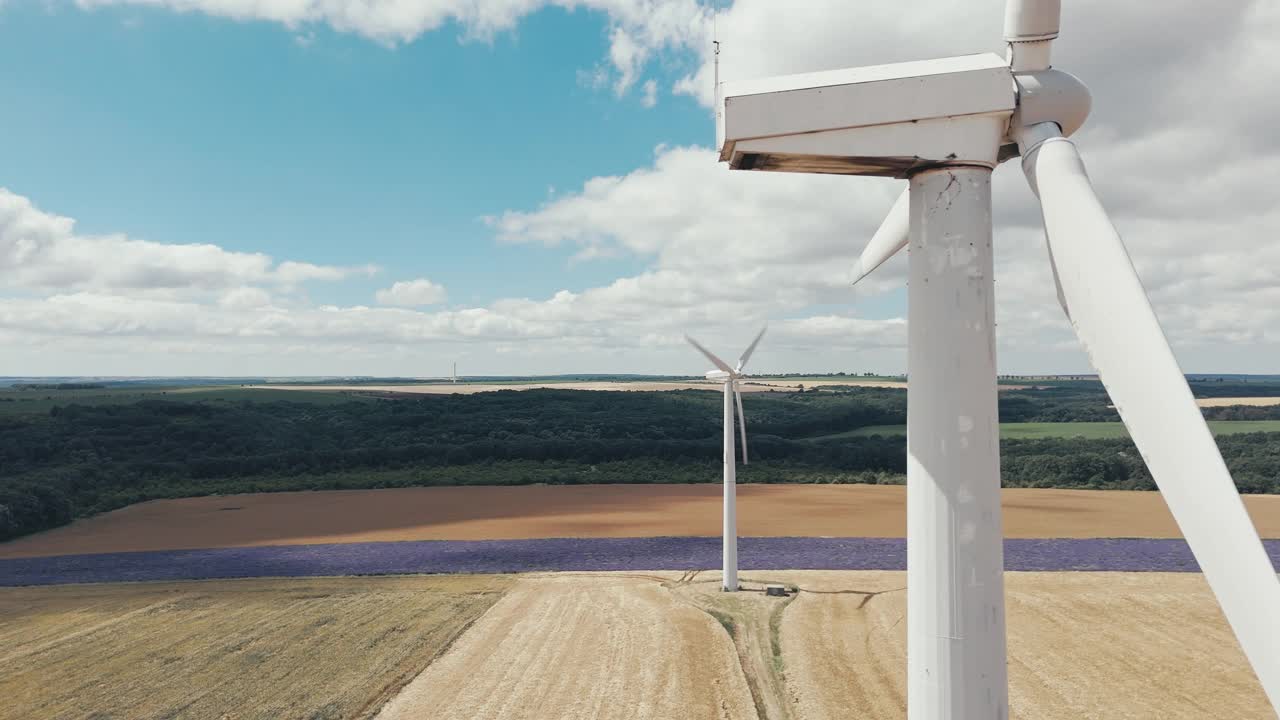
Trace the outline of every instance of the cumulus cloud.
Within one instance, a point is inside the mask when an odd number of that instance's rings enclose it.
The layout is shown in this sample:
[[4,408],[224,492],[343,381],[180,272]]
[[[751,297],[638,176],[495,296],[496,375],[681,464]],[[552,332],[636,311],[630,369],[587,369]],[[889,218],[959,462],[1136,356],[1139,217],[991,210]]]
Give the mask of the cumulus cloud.
[[[258,352],[287,360],[292,373],[317,358],[352,358],[353,367],[397,372],[432,343],[467,344],[486,371],[699,371],[702,362],[681,345],[680,332],[692,329],[714,347],[739,348],[766,318],[773,327],[755,362],[756,370],[901,370],[904,365],[904,258],[892,260],[854,290],[848,287],[850,266],[902,186],[902,181],[729,172],[706,147],[658,147],[651,164],[555,193],[539,207],[513,209],[486,219],[500,242],[574,248],[579,260],[626,255],[639,260],[644,270],[594,287],[453,310],[316,306],[276,301],[275,288],[311,279],[348,277],[366,270],[274,262],[261,254],[230,253],[211,246],[160,246],[120,237],[88,238],[90,262],[69,251],[76,237],[71,220],[33,210],[24,198],[0,193],[0,261],[20,288],[45,288],[46,297],[0,300],[0,339],[24,348],[83,341],[108,350],[117,343],[188,353]],[[1269,122],[1280,110],[1280,6],[1268,0],[1228,0],[1207,13],[1199,0],[1168,0],[1154,16],[1146,5],[1081,0],[1066,4],[1054,64],[1082,77],[1094,94],[1094,115],[1077,137],[1098,190],[1127,243],[1175,348],[1188,370],[1272,371],[1280,340],[1280,304],[1273,269],[1280,265],[1280,246],[1270,241],[1280,227],[1280,141]],[[81,0],[81,4],[145,3],[300,28],[320,23],[389,43],[409,40],[453,19],[473,38],[510,28],[523,16],[547,6],[587,8],[609,14],[608,72],[588,79],[619,92],[657,87],[642,76],[653,60],[691,67],[676,89],[709,106],[711,98],[710,10],[692,0],[500,0],[494,2],[291,0]],[[1002,0],[963,3],[738,0],[717,12],[723,77],[727,80],[1000,49]],[[1007,371],[1082,371],[1088,367],[1056,302],[1036,204],[1015,162],[995,172],[997,314],[1001,365]],[[217,289],[216,302],[153,290],[187,286]],[[101,259],[118,255],[139,258],[116,269]]]
[[[1274,274],[1280,247],[1267,241],[1280,227],[1280,140],[1264,120],[1280,111],[1273,88],[1280,80],[1280,6],[1265,0],[1234,0],[1207,16],[1195,0],[1163,2],[1156,30],[1148,7],[1083,0],[1064,5],[1063,36],[1055,46],[1055,64],[1082,77],[1094,95],[1094,114],[1077,138],[1100,195],[1124,236],[1174,346],[1189,367],[1274,369],[1264,358],[1280,341]],[[902,257],[890,262],[851,294],[841,285],[843,271],[868,238],[902,182],[778,175],[756,178],[718,168],[708,148],[660,149],[654,164],[623,176],[599,177],[533,211],[512,212],[488,219],[505,241],[580,245],[584,259],[622,251],[653,259],[659,270],[635,284],[665,277],[668,285],[695,289],[712,279],[734,287],[734,294],[787,310],[812,303],[851,303],[885,310],[885,295],[906,281]],[[1000,49],[1002,0],[968,3],[858,3],[830,0],[797,3],[739,0],[717,14],[722,79],[730,80]],[[1003,364],[1014,369],[1081,370],[1086,366],[1057,304],[1043,242],[1039,210],[1015,162],[998,170],[995,180],[998,316]],[[709,107],[713,97],[710,45],[691,43],[702,55],[698,68],[676,87]],[[1215,43],[1187,42],[1209,34]],[[887,307],[904,311],[899,298]]]
[[[443,302],[445,288],[424,278],[398,282],[375,294],[382,307],[315,304],[290,291],[295,283],[363,274],[299,261],[275,262],[265,255],[232,253],[213,246],[180,246],[112,236],[105,238],[76,236],[74,220],[37,209],[28,199],[7,191],[1,196],[0,269],[23,280],[0,299],[0,339],[8,348],[3,373],[63,373],[234,372],[241,362],[253,362],[243,371],[288,374],[356,372],[406,374],[438,353],[473,358],[469,366],[485,372],[622,371],[695,372],[701,367],[679,336],[692,329],[709,342],[741,343],[739,336],[770,317],[776,320],[768,348],[761,347],[758,370],[795,368],[785,353],[823,345],[822,363],[830,363],[833,347],[895,351],[901,344],[901,319],[871,320],[828,311],[808,318],[804,309],[843,284],[838,270],[797,284],[786,276],[821,270],[820,263],[801,262],[769,270],[753,267],[746,249],[720,273],[707,273],[698,258],[621,233],[626,219],[598,216],[602,209],[627,198],[651,195],[653,201],[666,202],[660,188],[649,186],[654,167],[601,184],[614,190],[589,199],[575,192],[564,201],[580,211],[560,214],[514,213],[493,221],[510,242],[522,242],[520,234],[534,228],[550,237],[596,215],[591,234],[620,236],[606,244],[620,251],[652,254],[651,270],[576,292],[563,290],[544,298],[506,298],[482,307],[424,310],[420,306]],[[705,149],[662,149],[656,167],[683,167],[695,177],[720,170],[705,161]],[[716,230],[713,217],[685,237],[689,247],[743,230],[741,225]],[[45,264],[83,251],[108,266],[85,262],[59,274]],[[770,252],[782,252],[786,241],[780,238]],[[897,367],[889,356],[880,368]]]
[[373,266],[339,267],[289,261],[277,263],[266,254],[235,252],[210,244],[167,244],[130,238],[123,235],[88,236],[76,234],[74,220],[40,210],[28,199],[0,186],[0,262],[7,286],[34,289],[117,291],[134,290],[213,291],[255,284],[293,286],[311,280],[338,280],[354,275],[367,275],[377,271]]
[[[703,40],[710,12],[699,0],[247,0],[75,0],[82,9],[106,6],[155,6],[182,12],[194,12],[241,21],[262,21],[278,23],[295,32],[321,23],[339,32],[354,33],[387,44],[409,42],[450,22],[459,24],[467,39],[489,39],[496,33],[513,29],[521,18],[548,7],[570,10],[583,9],[606,14],[609,25],[608,61],[613,89],[619,96],[632,87],[651,58],[663,50],[687,50]],[[315,36],[308,31],[294,35],[300,44],[309,44]]]
[[409,281],[402,281],[396,282],[389,288],[378,290],[375,296],[378,303],[384,305],[408,307],[434,305],[445,301],[446,295],[445,287],[424,278]]

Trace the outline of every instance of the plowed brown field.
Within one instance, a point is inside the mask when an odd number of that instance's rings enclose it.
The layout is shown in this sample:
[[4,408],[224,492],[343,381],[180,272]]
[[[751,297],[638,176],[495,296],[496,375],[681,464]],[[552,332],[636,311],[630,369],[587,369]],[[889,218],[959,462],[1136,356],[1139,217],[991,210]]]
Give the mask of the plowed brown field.
[[[277,493],[193,498],[142,503],[0,545],[0,558],[84,553],[268,545],[443,539],[508,539],[556,537],[719,536],[721,486],[707,485],[644,485],[457,487]],[[739,485],[739,535],[748,536],[904,537],[905,530],[905,492],[902,486],[838,485]],[[1014,538],[1069,537],[1180,537],[1179,532],[1158,492],[1008,489],[1003,492],[1005,536]],[[1280,538],[1280,496],[1250,495],[1244,500],[1263,537]]]

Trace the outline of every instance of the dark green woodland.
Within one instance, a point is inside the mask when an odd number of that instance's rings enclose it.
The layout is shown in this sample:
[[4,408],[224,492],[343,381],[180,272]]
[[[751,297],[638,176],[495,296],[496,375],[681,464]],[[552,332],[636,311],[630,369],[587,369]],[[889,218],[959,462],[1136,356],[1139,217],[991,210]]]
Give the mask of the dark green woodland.
[[[0,540],[148,499],[263,491],[451,485],[719,482],[721,446],[721,395],[714,391],[604,392],[561,390],[506,391],[471,395],[387,396],[374,393],[278,391],[232,388],[141,390],[74,384],[66,386],[36,385],[0,391]],[[867,429],[900,426],[907,420],[904,390],[854,387],[824,388],[820,391],[744,393],[752,464],[739,469],[739,483],[903,483],[906,451],[903,433]],[[1142,459],[1117,425],[1114,439],[1076,437],[1072,423],[1115,423],[1119,420],[1096,381],[1038,382],[1035,389],[1004,390],[1000,395],[1001,423],[1052,423],[1036,427],[1037,438],[1003,440],[1002,480],[1006,487],[1154,489]],[[1242,492],[1280,493],[1280,431],[1218,435],[1218,442]],[[1204,410],[1210,420],[1255,421],[1245,428],[1280,429],[1280,407],[1227,406]],[[1196,395],[1228,397],[1280,395],[1280,383],[1194,381]]]

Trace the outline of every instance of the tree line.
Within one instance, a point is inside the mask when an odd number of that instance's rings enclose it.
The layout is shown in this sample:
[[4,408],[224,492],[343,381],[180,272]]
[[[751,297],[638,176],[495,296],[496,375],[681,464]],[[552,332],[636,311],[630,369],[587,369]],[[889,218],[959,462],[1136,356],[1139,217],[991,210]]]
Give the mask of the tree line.
[[[142,500],[221,493],[417,485],[650,482],[719,482],[721,398],[717,391],[597,392],[549,389],[322,404],[282,401],[213,402],[170,397],[119,404],[71,404],[55,406],[46,413],[0,416],[0,538],[13,537]],[[901,389],[852,387],[816,393],[764,392],[744,396],[752,463],[740,469],[740,482],[902,482],[905,471],[905,438],[877,436],[818,439],[862,427],[906,423],[906,394]],[[1062,439],[1002,441],[1002,475],[1006,487],[1154,488],[1141,458],[1128,440]],[[1005,422],[1117,421],[1097,383],[1001,392],[1000,417]],[[1280,492],[1280,433],[1276,434],[1224,436],[1218,440],[1243,492]],[[1205,413],[1219,419],[1268,419],[1280,417],[1277,407],[1208,408]]]

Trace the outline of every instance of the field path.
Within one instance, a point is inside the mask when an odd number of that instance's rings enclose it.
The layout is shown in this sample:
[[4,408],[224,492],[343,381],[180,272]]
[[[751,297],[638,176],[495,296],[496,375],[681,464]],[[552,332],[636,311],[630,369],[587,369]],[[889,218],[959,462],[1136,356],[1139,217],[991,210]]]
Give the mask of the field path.
[[448,653],[430,665],[378,714],[377,720],[415,720],[419,718],[466,718],[470,720],[555,718],[560,719],[686,718],[693,720],[756,718],[752,700],[729,638],[710,616],[675,600],[660,582],[676,580],[678,573],[660,577],[594,576],[525,577],[462,636]]

